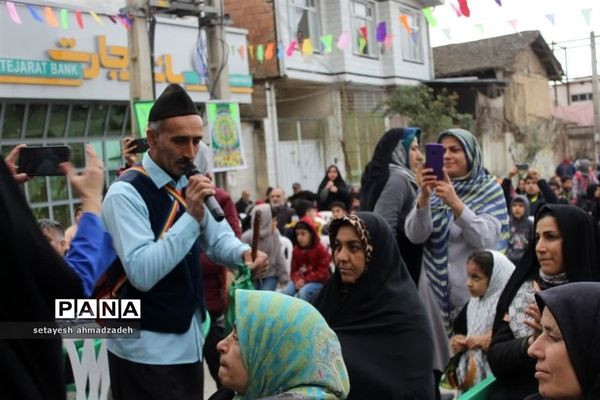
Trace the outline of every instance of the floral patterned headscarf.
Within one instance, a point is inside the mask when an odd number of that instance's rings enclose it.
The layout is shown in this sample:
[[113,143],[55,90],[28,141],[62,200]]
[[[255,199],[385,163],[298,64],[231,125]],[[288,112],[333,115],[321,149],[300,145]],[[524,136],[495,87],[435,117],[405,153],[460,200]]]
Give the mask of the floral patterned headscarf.
[[236,328],[243,360],[248,370],[249,385],[245,395],[238,395],[235,399],[255,399],[284,393],[298,395],[306,399],[345,399],[349,392],[349,379],[338,338],[318,311],[310,304],[302,300],[275,292],[244,290],[239,289],[235,294]]

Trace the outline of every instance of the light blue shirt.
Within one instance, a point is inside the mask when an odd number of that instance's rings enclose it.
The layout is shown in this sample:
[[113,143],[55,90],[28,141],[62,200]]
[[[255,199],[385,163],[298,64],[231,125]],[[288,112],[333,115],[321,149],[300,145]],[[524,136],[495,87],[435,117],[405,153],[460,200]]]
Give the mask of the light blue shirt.
[[[151,228],[148,210],[142,197],[130,183],[119,181],[111,185],[104,199],[102,215],[105,226],[112,237],[115,250],[121,260],[129,282],[139,291],[148,291],[171,271],[187,254],[196,240],[200,235],[200,246],[207,256],[218,264],[234,268],[243,262],[242,253],[250,248],[235,237],[234,233],[225,220],[218,223],[206,209],[201,224],[187,212],[177,220],[163,237],[155,241],[155,236]],[[183,335],[142,330],[140,339],[108,339],[107,349],[119,357],[138,363],[162,365],[192,363],[202,360],[202,350],[204,339],[201,327],[202,319],[198,308],[193,316],[190,328]],[[152,160],[147,152],[141,163],[156,186],[161,188],[170,183],[180,190],[187,186],[188,180],[184,175],[176,182]]]

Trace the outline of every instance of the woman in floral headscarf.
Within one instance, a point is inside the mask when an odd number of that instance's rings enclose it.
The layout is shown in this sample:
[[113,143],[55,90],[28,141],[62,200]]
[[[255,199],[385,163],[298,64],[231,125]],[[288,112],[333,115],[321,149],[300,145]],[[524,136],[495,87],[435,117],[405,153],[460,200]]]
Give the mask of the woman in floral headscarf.
[[235,295],[235,330],[216,346],[221,354],[219,376],[224,386],[236,391],[236,399],[259,399],[263,398],[286,399],[345,399],[349,390],[348,376],[342,355],[338,338],[315,308],[305,301],[278,293],[261,291],[236,290]]

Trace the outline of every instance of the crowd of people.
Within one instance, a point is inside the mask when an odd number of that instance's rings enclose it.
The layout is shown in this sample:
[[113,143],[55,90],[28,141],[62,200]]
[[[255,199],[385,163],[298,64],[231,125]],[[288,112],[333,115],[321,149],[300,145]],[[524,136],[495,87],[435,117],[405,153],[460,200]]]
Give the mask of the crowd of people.
[[[107,349],[113,399],[203,399],[203,361],[219,389],[210,399],[440,399],[440,384],[464,393],[493,375],[488,399],[600,399],[600,189],[590,163],[561,162],[554,177],[544,180],[537,169],[516,166],[500,179],[488,174],[476,136],[463,129],[447,129],[436,140],[444,148],[442,177],[437,176],[422,155],[421,131],[417,128],[393,128],[382,136],[364,173],[359,191],[346,183],[338,166],[330,165],[315,193],[295,183],[289,198],[281,187],[269,188],[266,199],[253,201],[245,190],[236,204],[225,190],[212,184],[209,148],[203,144],[203,122],[190,96],[174,83],[161,94],[150,111],[147,132],[149,150],[138,160],[130,137],[122,142],[126,164],[104,194],[103,164],[88,146],[86,168],[80,176],[69,163],[61,166],[82,202],[73,225],[66,230],[53,220],[35,220],[17,186],[31,178],[18,172],[15,166],[21,146],[17,146],[0,164],[3,254],[7,257],[1,269],[2,321],[53,321],[54,299],[94,297],[107,285],[114,297],[142,300],[140,339],[107,339]],[[64,362],[58,338],[42,340],[0,339],[0,388],[13,399],[64,399]],[[213,196],[224,211],[225,221],[219,222],[204,205]],[[226,331],[226,314],[233,317],[232,331]],[[108,273],[117,271],[122,279],[108,281]],[[207,333],[201,328],[207,317],[212,322]]]

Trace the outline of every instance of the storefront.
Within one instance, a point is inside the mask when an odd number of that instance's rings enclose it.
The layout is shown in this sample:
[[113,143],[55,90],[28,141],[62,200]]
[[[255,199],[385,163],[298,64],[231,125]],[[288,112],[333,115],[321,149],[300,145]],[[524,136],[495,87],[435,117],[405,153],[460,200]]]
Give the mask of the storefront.
[[[71,158],[77,169],[85,165],[84,144],[90,143],[103,159],[107,170],[107,184],[114,180],[117,170],[123,163],[119,144],[123,136],[130,134],[129,84],[127,30],[122,24],[112,22],[106,17],[101,17],[102,26],[86,12],[82,14],[83,29],[77,24],[74,10],[68,13],[68,29],[35,20],[26,7],[16,6],[22,23],[17,25],[10,17],[5,7],[0,7],[0,133],[0,151],[4,156],[17,144],[24,143],[30,146],[67,144],[71,149]],[[178,83],[185,87],[201,109],[209,97],[205,78],[198,74],[193,58],[197,55],[198,30],[194,21],[168,20],[160,19],[156,27],[155,46],[155,70],[156,90],[158,94],[170,83]],[[71,223],[74,209],[78,203],[64,177],[38,177],[25,184],[25,194],[37,218],[51,218],[67,226]],[[245,30],[230,28],[227,33],[229,79],[233,102],[251,103],[252,79],[248,72]]]

